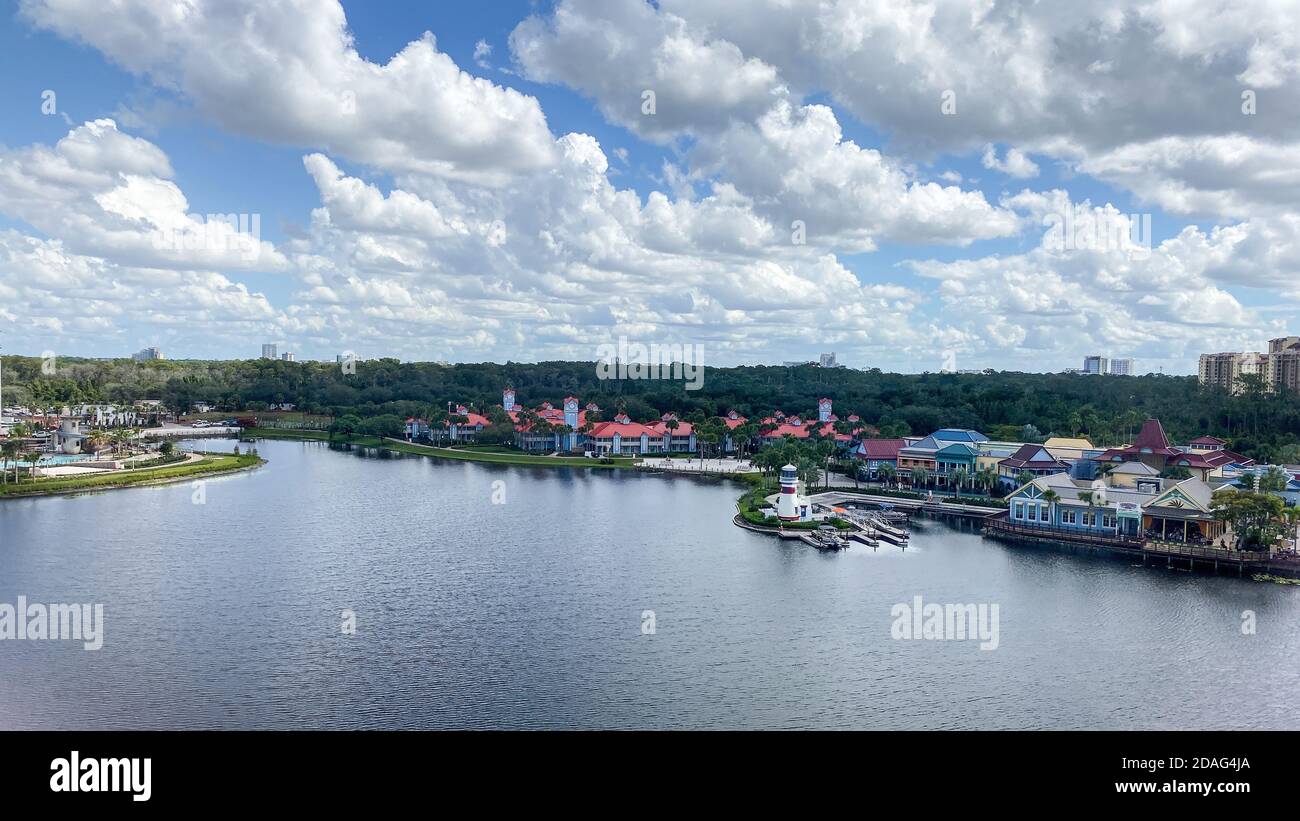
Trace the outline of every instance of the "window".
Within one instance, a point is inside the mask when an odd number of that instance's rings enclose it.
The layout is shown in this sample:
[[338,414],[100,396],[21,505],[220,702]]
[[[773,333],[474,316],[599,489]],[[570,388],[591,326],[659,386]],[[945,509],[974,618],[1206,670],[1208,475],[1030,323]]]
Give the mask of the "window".
[[1116,527],[1117,523],[1116,517],[1112,515],[1107,514],[1103,516],[1103,527],[1113,529]]
[[1077,512],[1070,510],[1064,510],[1061,514],[1061,520],[1063,524],[1077,524]]
[[1096,523],[1096,513],[1085,512],[1082,517],[1082,524],[1087,527],[1094,527]]
[[1018,501],[1014,503],[1012,517],[1018,519],[1024,519],[1024,505]]
[[1041,521],[1045,522],[1050,521],[1050,515],[1048,506],[1044,505],[1039,507],[1039,517]]

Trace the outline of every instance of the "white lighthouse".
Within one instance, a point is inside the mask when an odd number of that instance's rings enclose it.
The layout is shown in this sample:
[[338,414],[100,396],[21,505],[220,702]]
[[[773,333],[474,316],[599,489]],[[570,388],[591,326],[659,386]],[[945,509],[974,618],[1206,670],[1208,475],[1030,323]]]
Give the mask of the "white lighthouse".
[[781,468],[780,477],[780,493],[777,505],[777,515],[783,521],[798,521],[801,517],[798,490],[797,468],[790,463]]

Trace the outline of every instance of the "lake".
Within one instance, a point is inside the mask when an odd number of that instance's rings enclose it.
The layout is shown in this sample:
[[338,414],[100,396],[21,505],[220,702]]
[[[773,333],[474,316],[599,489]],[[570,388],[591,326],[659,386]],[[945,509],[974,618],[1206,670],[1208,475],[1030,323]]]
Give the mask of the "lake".
[[[739,529],[731,523],[739,485],[624,471],[518,468],[333,448],[321,443],[261,441],[264,469],[205,482],[104,492],[73,497],[0,501],[0,602],[103,603],[104,648],[87,652],[79,642],[0,640],[0,728],[988,728],[1300,728],[1300,588],[984,541],[974,529],[926,519],[914,523],[912,547],[823,553]],[[997,604],[998,648],[981,651],[978,641],[895,640],[891,608],[919,597],[930,603]],[[344,611],[355,613],[355,634],[344,633]],[[1253,611],[1254,634],[1242,633],[1244,611]],[[202,442],[206,449],[230,448],[229,440]]]

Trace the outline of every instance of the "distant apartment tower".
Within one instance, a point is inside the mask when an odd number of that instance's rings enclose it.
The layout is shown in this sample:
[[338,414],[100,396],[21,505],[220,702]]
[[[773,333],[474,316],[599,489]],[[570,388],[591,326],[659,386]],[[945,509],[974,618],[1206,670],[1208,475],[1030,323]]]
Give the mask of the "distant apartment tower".
[[132,355],[132,359],[138,361],[152,361],[165,359],[162,353],[157,347],[147,347]]
[[1134,360],[1131,358],[1111,358],[1109,365],[1109,373],[1113,375],[1133,375],[1134,369]]
[[1300,337],[1290,336],[1270,340],[1265,375],[1267,383],[1272,390],[1282,392],[1300,392]]
[[1107,374],[1109,363],[1107,357],[1101,356],[1088,356],[1084,359],[1082,371],[1086,374]]
[[1199,383],[1238,394],[1242,390],[1237,380],[1242,376],[1266,373],[1269,357],[1257,352],[1219,352],[1221,353],[1202,354],[1199,359],[1198,370]]
[[283,361],[293,362],[297,360],[293,352],[285,352],[279,357]]
[[822,353],[819,357],[819,365],[824,368],[833,368],[837,366],[836,355],[833,351],[829,353]]
[[263,344],[261,351],[261,358],[266,359],[278,359],[277,349],[277,345],[273,343],[268,344]]

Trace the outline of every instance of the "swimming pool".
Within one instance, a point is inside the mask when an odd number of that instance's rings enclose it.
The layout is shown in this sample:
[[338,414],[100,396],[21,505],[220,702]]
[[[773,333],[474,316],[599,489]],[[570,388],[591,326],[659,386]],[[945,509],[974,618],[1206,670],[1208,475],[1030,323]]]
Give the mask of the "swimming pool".
[[[67,464],[72,463],[92,460],[96,457],[91,454],[42,454],[41,466],[47,466]],[[12,461],[0,460],[0,465],[5,465],[10,468],[14,466]],[[20,458],[19,463],[19,467],[27,467],[31,464]]]

